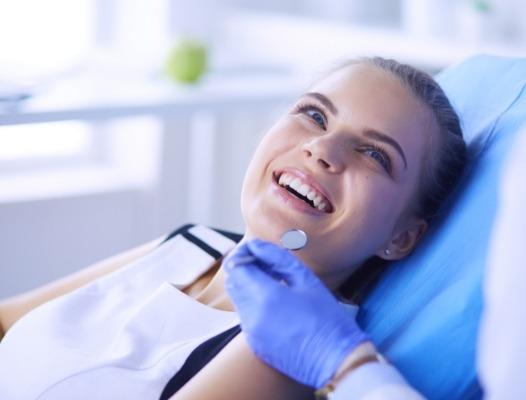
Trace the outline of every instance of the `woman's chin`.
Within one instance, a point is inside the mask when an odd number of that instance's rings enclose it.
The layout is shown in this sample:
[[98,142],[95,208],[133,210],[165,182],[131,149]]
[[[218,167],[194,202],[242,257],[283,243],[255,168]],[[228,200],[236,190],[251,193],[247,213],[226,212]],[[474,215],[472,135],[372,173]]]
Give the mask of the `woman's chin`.
[[257,239],[255,238],[278,244],[280,243],[280,237],[283,232],[281,228],[275,224],[271,225],[260,222],[255,222],[251,224],[247,224],[244,239],[248,240]]
[[287,231],[294,228],[303,230],[307,232],[311,230],[299,214],[287,210],[267,207],[261,207],[252,214],[253,218],[246,218],[246,231],[251,237],[255,237],[273,242],[279,242],[282,235]]

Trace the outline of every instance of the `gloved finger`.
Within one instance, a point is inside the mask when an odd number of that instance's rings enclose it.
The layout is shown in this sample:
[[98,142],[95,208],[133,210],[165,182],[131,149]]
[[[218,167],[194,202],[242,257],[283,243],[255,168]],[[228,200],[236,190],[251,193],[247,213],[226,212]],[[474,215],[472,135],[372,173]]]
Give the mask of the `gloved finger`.
[[256,265],[278,281],[285,281],[284,277],[275,271],[271,271],[268,267],[268,263],[261,260],[251,252],[246,242],[237,247],[228,254],[223,261],[223,266],[227,271],[238,266],[246,264],[252,264]]
[[257,258],[256,257],[251,255],[249,256],[243,256],[239,255],[235,254],[237,255],[230,256],[223,261],[223,265],[226,270],[229,270],[241,265],[253,264],[257,264],[258,262]]
[[235,257],[239,257],[243,258],[244,257],[253,256],[249,249],[248,250],[247,244],[246,242],[242,242],[232,249],[223,260],[223,263],[226,267],[228,261]]
[[227,270],[227,274],[225,280],[225,286],[230,295],[234,300],[243,298],[260,299],[277,287],[280,283],[264,271],[254,264],[243,264]]
[[250,251],[245,242],[233,248],[224,259],[222,263],[222,267],[228,272],[229,270],[241,265],[250,264],[255,264],[262,268],[266,268],[266,266],[257,259]]
[[250,253],[257,257],[259,261],[267,265],[268,273],[280,276],[291,286],[300,285],[309,285],[321,283],[315,274],[307,267],[294,255],[286,249],[269,242],[258,239],[254,239],[246,243]]

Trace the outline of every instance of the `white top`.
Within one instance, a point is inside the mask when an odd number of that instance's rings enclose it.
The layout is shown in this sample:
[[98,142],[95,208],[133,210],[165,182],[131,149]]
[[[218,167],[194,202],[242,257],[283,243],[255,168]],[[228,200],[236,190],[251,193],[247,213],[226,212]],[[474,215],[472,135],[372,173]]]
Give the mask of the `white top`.
[[[236,313],[219,310],[203,305],[179,290],[194,281],[215,263],[215,258],[183,236],[179,234],[135,262],[66,295],[60,297],[37,308],[19,320],[8,332],[0,344],[0,400],[61,399],[158,399],[169,379],[180,369],[189,354],[204,341],[239,323]],[[194,226],[187,231],[223,255],[237,244],[223,235],[202,226]]]

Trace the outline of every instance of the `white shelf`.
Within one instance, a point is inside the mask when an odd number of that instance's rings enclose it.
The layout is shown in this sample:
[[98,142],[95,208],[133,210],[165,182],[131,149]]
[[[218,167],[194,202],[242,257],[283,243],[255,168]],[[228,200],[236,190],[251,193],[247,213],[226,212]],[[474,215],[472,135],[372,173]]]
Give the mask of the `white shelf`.
[[270,14],[243,13],[231,15],[225,19],[214,53],[214,63],[220,67],[195,86],[175,85],[159,78],[130,73],[123,68],[121,72],[87,73],[50,84],[15,110],[0,113],[0,125],[8,125],[80,119],[87,120],[154,114],[164,117],[176,117],[188,115],[198,110],[222,112],[276,104],[294,99],[319,72],[325,71],[336,62],[352,57],[378,55],[399,60],[433,72],[473,55],[482,53],[509,56],[526,56],[526,46],[495,43],[460,43],[454,41],[415,37],[396,30],[353,26],[304,18]]
[[140,76],[121,77],[113,75],[82,75],[52,84],[46,89],[24,102],[15,110],[0,115],[0,125],[8,125],[67,120],[89,120],[153,114],[165,117],[177,117],[189,115],[197,110],[209,110],[220,112],[268,104],[274,104],[292,99],[297,95],[301,84],[286,73],[273,73],[268,74],[260,73],[256,75],[239,76],[211,74],[198,85],[176,85],[159,78],[147,78]]

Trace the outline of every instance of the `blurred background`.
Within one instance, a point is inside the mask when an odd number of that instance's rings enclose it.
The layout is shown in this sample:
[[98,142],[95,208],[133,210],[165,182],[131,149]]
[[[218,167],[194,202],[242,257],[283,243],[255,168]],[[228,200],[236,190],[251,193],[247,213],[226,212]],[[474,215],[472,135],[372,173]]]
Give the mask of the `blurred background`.
[[[74,0],[0,0],[0,298],[20,293],[168,232],[187,221],[243,232],[239,200],[244,171],[260,138],[292,101],[315,79],[340,61],[353,56],[380,55],[412,64],[434,74],[449,65],[478,52],[526,57],[526,0]],[[193,83],[176,81],[166,68],[169,54],[182,37],[200,43],[206,51],[206,71]]]

